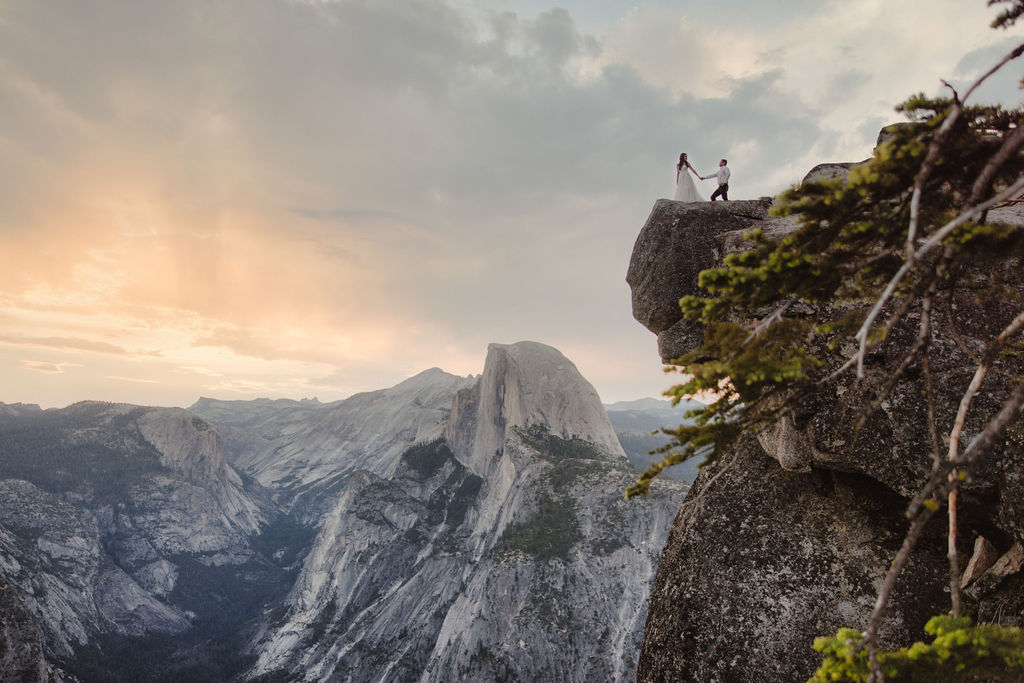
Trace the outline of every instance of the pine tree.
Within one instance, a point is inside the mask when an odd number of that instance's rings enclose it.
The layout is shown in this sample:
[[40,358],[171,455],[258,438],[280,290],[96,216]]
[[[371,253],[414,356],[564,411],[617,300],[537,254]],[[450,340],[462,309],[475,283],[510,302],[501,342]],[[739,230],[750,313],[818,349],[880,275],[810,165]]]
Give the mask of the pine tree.
[[[646,471],[626,496],[647,495],[651,481],[666,468],[702,453],[717,459],[744,433],[757,432],[795,415],[800,407],[843,381],[854,386],[874,371],[876,391],[864,397],[859,426],[883,405],[901,379],[910,372],[923,376],[932,471],[908,506],[909,531],[889,571],[864,632],[846,630],[817,644],[827,658],[816,680],[917,680],[924,671],[944,671],[964,681],[971,675],[991,675],[992,665],[1024,667],[1024,630],[972,625],[962,619],[956,542],[957,492],[972,471],[1022,440],[1010,435],[1024,405],[1024,347],[1020,334],[1024,321],[1020,290],[998,278],[970,277],[1019,267],[1024,261],[1024,227],[991,219],[989,210],[1024,197],[1024,109],[967,103],[978,87],[989,77],[1024,53],[1022,42],[961,95],[947,83],[948,97],[913,96],[897,108],[909,121],[890,127],[869,161],[853,168],[847,178],[804,183],[779,196],[773,215],[796,219],[797,229],[776,241],[755,230],[747,234],[751,249],[726,257],[722,266],[701,272],[698,282],[708,295],[686,297],[679,302],[686,318],[706,326],[704,345],[671,364],[688,379],[665,392],[676,400],[702,393],[717,397],[708,405],[687,415],[696,423],[668,431],[674,442],[660,450],[666,457]],[[892,588],[927,522],[944,507],[949,520],[951,616],[928,623],[935,642],[895,653],[879,653],[876,638]],[[937,414],[929,361],[940,323],[969,287],[973,300],[1000,302],[1000,323],[973,358],[974,373],[951,419]],[[1024,0],[990,0],[987,4],[1004,6],[992,26],[1011,27],[1024,13]],[[980,404],[994,407],[979,415]]]

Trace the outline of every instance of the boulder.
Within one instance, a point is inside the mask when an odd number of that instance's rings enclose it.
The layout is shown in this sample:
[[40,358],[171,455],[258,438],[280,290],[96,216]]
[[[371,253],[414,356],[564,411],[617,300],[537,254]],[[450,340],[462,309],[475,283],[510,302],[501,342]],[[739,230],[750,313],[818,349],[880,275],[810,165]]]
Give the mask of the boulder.
[[680,355],[679,351],[697,346],[703,341],[703,331],[699,326],[683,322],[678,300],[687,295],[698,294],[697,277],[700,271],[716,265],[724,254],[720,236],[727,233],[747,230],[762,224],[767,218],[772,199],[766,198],[760,200],[698,203],[686,203],[663,199],[657,201],[635,243],[626,279],[632,290],[633,316],[659,337],[659,348],[663,360],[667,361]]

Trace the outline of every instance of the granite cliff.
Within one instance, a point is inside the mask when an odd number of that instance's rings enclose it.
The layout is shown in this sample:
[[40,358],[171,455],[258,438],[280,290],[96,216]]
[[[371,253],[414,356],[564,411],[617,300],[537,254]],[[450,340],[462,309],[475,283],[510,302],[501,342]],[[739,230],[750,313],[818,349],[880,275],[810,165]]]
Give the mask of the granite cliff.
[[595,390],[560,352],[539,343],[491,344],[482,375],[454,395],[450,417],[380,472],[361,470],[352,475],[323,524],[281,615],[258,640],[259,660],[250,675],[284,675],[309,680],[565,680],[618,680],[631,678],[655,562],[675,504],[685,488],[667,481],[645,506],[633,506],[622,499],[622,491],[636,473],[624,456]]
[[[491,344],[481,376],[466,378],[431,369],[393,387],[325,405],[315,400],[200,401],[188,411],[88,402],[57,411],[0,403],[0,678],[28,680],[169,678],[176,680],[627,680],[633,675],[656,562],[686,484],[663,481],[644,505],[623,501],[622,491],[639,473],[627,460],[596,391],[560,352],[541,343]],[[634,423],[652,419],[639,404],[631,409]]]
[[[861,430],[853,427],[860,406],[890,377],[902,349],[913,343],[916,321],[909,321],[893,331],[890,352],[872,354],[864,382],[845,380],[764,433],[748,435],[701,474],[678,511],[655,580],[638,671],[641,681],[789,681],[809,678],[821,659],[811,648],[814,636],[833,634],[840,626],[864,627],[878,587],[906,531],[906,502],[930,471],[920,373],[909,373]],[[791,221],[768,217],[772,198],[711,204],[689,204],[658,200],[636,242],[628,274],[635,318],[658,336],[661,359],[666,362],[702,345],[702,326],[683,319],[678,304],[680,296],[699,293],[697,274],[745,247],[744,232],[755,227],[775,238],[795,229]],[[961,493],[961,566],[967,566],[973,547],[991,547],[989,560],[978,562],[966,592],[979,619],[1020,626],[1024,612],[1024,577],[1019,573],[1024,545],[1022,471],[1024,451],[1018,431],[1005,441],[998,460],[974,477]],[[1016,313],[1014,301],[977,300],[968,285],[949,305],[933,353],[938,419],[950,420],[973,370],[970,354],[981,348],[980,335],[1002,328]],[[949,608],[944,524],[938,521],[926,533],[897,586],[881,638],[889,646],[921,639],[924,620]],[[956,274],[968,284],[998,277],[1015,293],[1024,296],[1024,276],[1018,262],[998,272]],[[843,175],[850,165],[840,164],[815,169],[820,174]],[[1024,371],[1018,360],[1003,367],[1001,380]],[[822,310],[801,304],[789,314],[817,316]],[[1014,208],[989,217],[1020,223]],[[979,399],[989,411],[1003,399],[990,396]]]
[[3,615],[20,614],[21,636],[38,632],[41,652],[51,659],[63,661],[69,674],[86,679],[124,674],[136,667],[133,661],[151,645],[182,640],[194,661],[214,656],[204,646],[195,647],[188,636],[199,623],[207,633],[232,633],[241,621],[253,615],[246,607],[224,612],[219,606],[245,592],[269,600],[285,573],[252,544],[259,531],[277,516],[260,486],[246,480],[225,461],[220,437],[206,424],[186,411],[85,401],[62,410],[7,410],[0,414],[0,576],[12,610]]

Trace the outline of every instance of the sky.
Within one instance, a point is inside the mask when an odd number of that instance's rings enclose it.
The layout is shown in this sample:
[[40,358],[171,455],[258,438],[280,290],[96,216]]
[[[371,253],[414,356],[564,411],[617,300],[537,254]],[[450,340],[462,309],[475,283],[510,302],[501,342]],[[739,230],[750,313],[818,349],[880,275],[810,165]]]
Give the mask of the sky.
[[[892,107],[913,92],[939,93],[942,78],[961,88],[1022,40],[1021,29],[988,29],[997,11],[982,0],[770,0],[614,2],[610,0],[345,0],[330,2],[274,0],[44,0],[0,0],[0,401],[59,407],[84,399],[187,406],[199,398],[316,397],[326,401],[389,386],[432,366],[463,376],[481,372],[488,343],[534,340],[555,346],[574,362],[607,402],[658,395],[672,383],[658,360],[656,337],[632,319],[625,275],[633,243],[656,199],[673,195],[675,159],[684,150],[700,172],[710,173],[721,156],[730,159],[732,199],[775,195],[819,163],[868,158],[881,126],[899,119]],[[978,99],[1019,105],[1022,65],[1013,64],[978,93]]]

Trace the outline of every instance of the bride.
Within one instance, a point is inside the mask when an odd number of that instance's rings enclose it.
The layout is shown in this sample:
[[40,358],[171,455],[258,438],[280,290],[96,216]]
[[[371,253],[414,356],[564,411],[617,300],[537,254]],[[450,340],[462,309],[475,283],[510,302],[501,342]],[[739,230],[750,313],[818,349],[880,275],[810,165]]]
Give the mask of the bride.
[[698,194],[696,187],[693,180],[687,171],[692,171],[694,175],[699,175],[688,162],[686,153],[685,152],[680,155],[679,160],[676,166],[676,187],[674,200],[688,202],[702,202],[707,200]]

